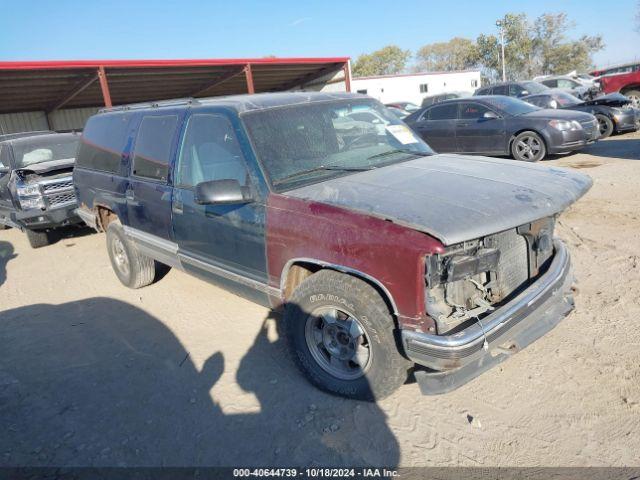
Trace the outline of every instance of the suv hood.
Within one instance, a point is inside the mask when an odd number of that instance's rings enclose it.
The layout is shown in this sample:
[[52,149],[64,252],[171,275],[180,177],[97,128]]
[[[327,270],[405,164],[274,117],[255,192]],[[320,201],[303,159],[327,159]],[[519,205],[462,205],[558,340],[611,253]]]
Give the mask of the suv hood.
[[311,201],[334,205],[388,220],[428,234],[449,245],[499,232],[559,213],[580,198],[592,185],[591,177],[566,169],[491,158],[440,154],[417,159],[372,170],[353,174],[288,191],[285,195]]

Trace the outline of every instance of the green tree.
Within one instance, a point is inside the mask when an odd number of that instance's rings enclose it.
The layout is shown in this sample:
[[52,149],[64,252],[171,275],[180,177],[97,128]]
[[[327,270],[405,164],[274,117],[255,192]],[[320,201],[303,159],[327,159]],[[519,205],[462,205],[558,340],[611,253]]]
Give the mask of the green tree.
[[584,71],[589,69],[592,65],[592,54],[602,49],[604,45],[601,36],[582,36],[578,41],[571,41],[566,38],[566,32],[574,26],[565,13],[552,14],[546,13],[537,18],[534,24],[534,52],[539,63],[537,70],[543,74],[562,74],[573,70]]
[[[530,78],[536,69],[533,54],[533,48],[534,40],[531,26],[526,15],[509,13],[500,19],[504,33],[506,70],[507,78],[513,80],[525,77]],[[488,35],[482,34],[476,40],[480,61],[490,78],[500,78],[502,69],[500,40],[499,36],[492,34]]]
[[[509,13],[501,21],[504,29],[506,73],[509,80],[527,79],[542,74],[563,74],[575,69],[581,71],[588,70],[592,64],[592,54],[602,49],[604,45],[600,36],[583,36],[577,40],[568,40],[567,33],[573,26],[565,13],[543,14],[531,23],[525,14]],[[497,35],[482,35],[477,37],[476,44],[480,60],[484,74],[495,80],[501,76],[500,40]]]
[[363,54],[358,57],[354,65],[353,70],[354,76],[358,77],[367,76],[396,74],[402,72],[405,68],[408,61],[412,53],[408,50],[404,50],[394,45],[390,45],[369,54]]
[[477,49],[475,43],[471,40],[459,37],[455,37],[447,42],[439,42],[425,45],[418,50],[416,54],[417,63],[415,69],[423,71],[448,71],[469,69],[477,66],[479,58]]

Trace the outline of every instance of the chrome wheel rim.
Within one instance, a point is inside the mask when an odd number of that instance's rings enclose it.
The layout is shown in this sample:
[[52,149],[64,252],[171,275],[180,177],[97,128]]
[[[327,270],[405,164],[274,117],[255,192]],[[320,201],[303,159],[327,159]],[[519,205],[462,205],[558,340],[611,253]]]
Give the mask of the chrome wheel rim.
[[310,352],[314,359],[322,369],[334,377],[344,380],[354,380],[363,376],[371,365],[372,355],[371,344],[365,331],[357,318],[349,312],[333,307],[319,307],[308,316],[305,326],[305,339]]
[[519,158],[523,158],[528,160],[532,160],[536,158],[539,154],[542,149],[542,146],[540,140],[533,136],[526,136],[518,140],[516,144],[516,151]]
[[598,117],[598,122],[600,135],[603,135],[608,129],[608,125],[606,119],[602,117]]
[[112,242],[111,245],[112,254],[117,268],[123,275],[128,276],[130,271],[129,262],[123,242],[117,237],[115,237]]
[[640,108],[640,96],[634,95],[630,95],[632,96],[627,96],[631,101],[632,106],[635,108]]

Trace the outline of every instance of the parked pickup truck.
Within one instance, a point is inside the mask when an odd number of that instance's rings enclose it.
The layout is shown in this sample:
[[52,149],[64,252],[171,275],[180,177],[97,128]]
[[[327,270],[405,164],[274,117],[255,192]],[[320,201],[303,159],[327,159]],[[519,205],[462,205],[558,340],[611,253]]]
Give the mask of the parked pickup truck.
[[106,109],[90,118],[83,133],[74,178],[82,220],[106,234],[106,245],[114,271],[123,284],[134,289],[152,283],[161,263],[208,279],[250,299],[273,308],[284,306],[284,328],[299,369],[319,388],[345,397],[374,400],[389,394],[405,381],[412,368],[424,393],[436,394],[458,387],[543,335],[572,310],[570,259],[566,246],[553,236],[556,217],[591,187],[590,177],[572,171],[490,158],[437,155],[379,102],[360,95],[301,92],[237,96]]
[[52,229],[81,222],[75,213],[76,207],[75,194],[72,182],[72,174],[79,137],[75,134],[60,134],[53,132],[34,132],[0,136],[0,229],[11,227],[18,228],[26,232],[29,242],[34,249],[49,244],[48,232]]

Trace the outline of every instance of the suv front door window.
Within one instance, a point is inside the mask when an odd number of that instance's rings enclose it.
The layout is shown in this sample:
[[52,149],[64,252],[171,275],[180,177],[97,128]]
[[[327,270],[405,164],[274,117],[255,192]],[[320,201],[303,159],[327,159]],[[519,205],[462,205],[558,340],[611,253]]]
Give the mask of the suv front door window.
[[219,267],[262,282],[266,281],[266,269],[264,227],[264,205],[260,201],[238,204],[199,204],[195,197],[196,186],[201,183],[222,180],[233,180],[248,191],[253,189],[244,154],[240,146],[237,131],[226,116],[216,113],[195,113],[190,116],[181,144],[176,168],[173,204],[173,232],[181,254],[181,259],[186,268],[195,270],[200,274],[216,277],[215,267]]

